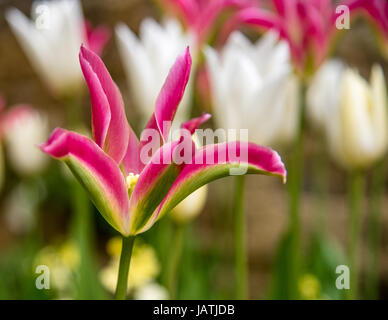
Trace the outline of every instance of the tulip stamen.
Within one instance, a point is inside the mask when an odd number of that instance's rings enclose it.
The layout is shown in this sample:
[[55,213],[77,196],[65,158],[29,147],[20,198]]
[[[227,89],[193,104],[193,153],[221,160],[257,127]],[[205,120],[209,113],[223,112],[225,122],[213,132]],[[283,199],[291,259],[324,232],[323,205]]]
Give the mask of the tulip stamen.
[[139,174],[135,174],[131,172],[131,174],[130,172],[126,178],[126,184],[128,191],[129,194],[131,194],[139,178]]

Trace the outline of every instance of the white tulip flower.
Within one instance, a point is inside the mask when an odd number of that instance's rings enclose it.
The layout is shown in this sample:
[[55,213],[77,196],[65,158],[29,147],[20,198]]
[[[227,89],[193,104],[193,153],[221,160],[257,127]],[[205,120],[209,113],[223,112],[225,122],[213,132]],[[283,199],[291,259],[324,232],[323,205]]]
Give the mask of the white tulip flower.
[[222,51],[218,53],[213,49],[209,47],[205,49],[210,82],[216,124],[225,129],[248,129],[249,140],[259,144],[272,147],[278,144],[285,144],[290,142],[294,139],[298,122],[299,98],[299,82],[293,74],[288,44],[284,41],[279,41],[278,35],[272,31],[268,32],[253,45],[242,33],[235,31],[230,37]]
[[[147,121],[154,111],[155,102],[169,71],[177,56],[188,46],[193,50],[191,44],[194,43],[192,36],[184,32],[179,22],[175,20],[167,20],[163,25],[150,18],[146,18],[140,25],[139,39],[126,25],[121,23],[116,26],[116,34],[121,58],[127,78],[131,93],[144,122]],[[191,82],[190,80],[175,119],[179,122],[187,121],[189,117],[191,98]],[[190,71],[193,75],[194,70]]]
[[335,108],[338,106],[340,97],[339,90],[341,83],[341,76],[345,70],[345,66],[343,62],[335,58],[324,63],[321,68],[319,68],[307,90],[306,97],[307,104],[306,113],[307,119],[313,126],[319,130],[324,131],[327,121],[330,121],[330,116]]
[[[370,84],[353,69],[344,67],[335,62],[327,62],[318,73],[318,78],[314,79],[310,87],[308,95],[308,109],[317,110],[315,114],[321,114],[321,123],[324,128],[327,138],[330,151],[335,160],[346,169],[360,169],[369,167],[386,153],[388,146],[388,107],[386,85],[382,68],[377,65],[372,67]],[[324,95],[326,99],[322,101]]]
[[61,96],[66,95],[78,90],[82,86],[83,80],[81,69],[79,65],[78,54],[82,43],[88,46],[95,51],[101,51],[109,37],[107,30],[100,28],[93,31],[87,29],[86,21],[83,16],[82,9],[79,0],[58,0],[48,1],[41,0],[34,1],[31,10],[32,21],[16,8],[11,8],[7,10],[5,16],[11,28],[34,68],[41,77],[44,83],[50,88],[54,95]]

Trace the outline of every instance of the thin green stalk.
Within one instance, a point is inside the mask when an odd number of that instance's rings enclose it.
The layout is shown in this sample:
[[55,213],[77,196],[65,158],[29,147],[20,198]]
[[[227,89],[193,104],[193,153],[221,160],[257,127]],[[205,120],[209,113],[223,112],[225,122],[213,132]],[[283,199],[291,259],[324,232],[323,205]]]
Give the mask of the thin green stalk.
[[126,299],[128,283],[128,279],[130,264],[135,237],[136,236],[131,236],[127,237],[122,237],[122,247],[119,266],[119,270],[116,290],[115,299],[118,300],[124,300]]
[[305,123],[304,119],[305,107],[305,95],[306,89],[305,85],[302,85],[301,96],[300,100],[301,102],[299,120],[299,131],[297,135],[293,151],[288,168],[289,213],[290,217],[291,247],[289,273],[289,278],[290,299],[296,299],[299,297],[298,290],[298,283],[300,267],[300,253],[301,249],[300,242],[300,201],[303,182],[303,168],[304,164],[303,157],[304,135]]
[[348,190],[349,196],[348,200],[349,212],[349,217],[350,221],[349,225],[348,254],[350,273],[350,288],[348,292],[348,299],[358,299],[359,275],[359,252],[361,236],[361,228],[362,210],[365,185],[365,179],[363,173],[360,171],[354,171],[350,173]]
[[170,294],[170,299],[176,299],[176,294],[179,275],[179,269],[183,248],[185,229],[185,224],[176,224],[173,237],[173,241],[170,259],[169,259],[168,263],[166,277],[167,275],[166,284],[167,288]]
[[236,177],[235,195],[234,204],[234,215],[235,237],[235,266],[236,288],[236,298],[242,300],[248,299],[248,268],[247,261],[246,234],[244,207],[245,175],[240,175]]
[[316,207],[315,212],[318,213],[314,217],[314,222],[313,230],[315,234],[325,235],[327,232],[326,226],[327,222],[328,202],[328,198],[330,183],[330,164],[327,153],[323,150],[323,146],[321,146],[320,151],[313,160],[313,168],[315,176],[314,186],[316,198]]
[[69,95],[64,98],[65,105],[66,109],[66,119],[68,127],[72,129],[82,126],[82,110],[81,106],[82,96],[80,95]]
[[367,240],[368,248],[366,292],[368,299],[378,299],[378,286],[379,264],[379,258],[381,235],[381,222],[382,200],[385,189],[385,181],[387,169],[386,158],[384,158],[383,161],[379,162],[373,170],[372,173],[372,182],[370,200],[368,225]]

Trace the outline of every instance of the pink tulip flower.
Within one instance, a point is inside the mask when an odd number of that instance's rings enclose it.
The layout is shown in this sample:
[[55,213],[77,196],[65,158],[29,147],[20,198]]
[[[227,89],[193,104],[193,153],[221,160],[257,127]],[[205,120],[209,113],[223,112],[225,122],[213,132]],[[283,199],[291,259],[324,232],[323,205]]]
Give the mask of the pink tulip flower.
[[[90,92],[92,111],[92,124],[93,140],[79,134],[59,128],[55,129],[48,141],[40,146],[43,151],[54,158],[64,161],[87,190],[92,200],[100,212],[111,225],[124,236],[131,236],[144,232],[152,226],[156,220],[172,209],[181,201],[197,189],[213,180],[229,175],[229,170],[244,162],[248,167],[248,172],[286,177],[285,168],[278,154],[272,150],[247,142],[231,142],[206,146],[198,149],[194,146],[191,136],[201,123],[211,116],[207,114],[182,124],[182,135],[180,139],[168,142],[169,129],[164,124],[173,120],[188,81],[191,67],[191,57],[188,49],[178,57],[169,74],[156,102],[155,110],[146,127],[148,131],[157,132],[157,140],[161,142],[160,147],[153,151],[148,162],[144,161],[144,150],[148,147],[149,139],[138,139],[128,123],[121,94],[102,61],[95,53],[82,46],[79,57],[82,70]],[[175,160],[182,151],[182,146],[193,146],[189,160],[179,164]],[[190,132],[190,140],[184,139],[184,132]],[[235,148],[236,153],[232,155],[229,151]],[[245,158],[239,159],[242,154],[246,154]],[[209,154],[213,161],[207,161]]]
[[87,44],[87,47],[91,50],[99,55],[100,55],[110,39],[111,35],[110,31],[106,26],[102,25],[96,26],[98,27],[93,28],[91,24],[88,20],[85,20],[85,28]]
[[336,21],[339,15],[331,0],[271,0],[273,10],[268,10],[261,7],[250,7],[242,10],[231,19],[224,28],[222,37],[224,38],[239,25],[250,25],[264,30],[275,29],[281,37],[288,41],[291,51],[295,67],[300,74],[309,74],[316,70],[322,63],[328,55],[331,43],[336,31]]
[[382,40],[382,44],[386,55],[388,58],[388,1],[384,0],[352,0],[349,2],[349,6],[354,12],[364,14],[365,12],[370,19],[372,23],[380,33]]
[[199,44],[204,43],[210,35],[212,28],[214,28],[217,20],[221,15],[229,10],[238,10],[258,4],[259,0],[159,0],[161,4],[178,16],[182,20],[186,27],[195,33]]

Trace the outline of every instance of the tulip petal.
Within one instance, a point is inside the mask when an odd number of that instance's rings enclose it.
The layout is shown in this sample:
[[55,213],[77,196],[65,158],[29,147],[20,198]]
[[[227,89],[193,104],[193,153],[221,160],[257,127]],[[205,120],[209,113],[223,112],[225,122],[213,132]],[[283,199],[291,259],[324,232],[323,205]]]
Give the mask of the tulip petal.
[[180,102],[182,98],[189,78],[192,62],[188,46],[183,54],[179,56],[170,70],[169,74],[157,99],[154,113],[153,114],[146,127],[148,129],[154,129],[159,131],[161,138],[164,143],[167,140],[170,128],[165,126],[166,123],[171,125]]
[[207,121],[211,118],[211,115],[208,113],[206,113],[201,116],[196,118],[194,118],[188,121],[183,123],[181,126],[181,128],[187,130],[193,135],[198,127],[202,124]]
[[102,25],[97,27],[93,29],[89,21],[85,21],[85,25],[88,47],[89,49],[99,55],[101,54],[104,48],[108,42],[111,36],[111,32],[110,31],[107,27]]
[[140,173],[144,167],[145,164],[142,163],[140,157],[140,144],[138,139],[136,135],[130,127],[130,131],[128,145],[126,153],[121,163],[121,165],[126,176],[130,173],[136,174],[140,174]]
[[145,231],[152,225],[151,221],[155,219],[151,219],[156,209],[166,195],[168,191],[181,171],[181,167],[177,166],[174,162],[174,151],[179,143],[175,141],[164,144],[153,156],[150,162],[145,167],[142,172],[132,193],[130,200],[130,234],[134,235]]
[[64,161],[87,191],[96,207],[109,224],[123,235],[128,236],[129,203],[127,190],[123,176],[117,164],[107,155],[103,151],[97,144],[88,138],[73,132],[57,128],[46,143],[40,146],[42,151],[54,158]]
[[214,180],[231,175],[231,170],[239,170],[240,165],[247,165],[247,174],[260,174],[278,176],[282,177],[285,182],[286,178],[286,171],[279,155],[273,150],[247,142],[231,142],[206,146],[198,150],[191,164],[186,164],[165,198],[158,208],[157,214],[155,218],[158,219],[168,212],[193,192],[202,186]]
[[231,33],[235,30],[245,25],[252,26],[259,29],[260,31],[265,30],[275,29],[283,39],[287,39],[288,37],[287,33],[284,28],[284,25],[281,19],[272,12],[265,10],[252,7],[241,10],[225,23],[221,31],[221,35],[220,37],[222,41],[226,41]]
[[190,0],[159,0],[163,3],[162,4],[167,6],[173,11],[181,17],[184,21],[186,23],[189,25],[194,25],[197,17],[198,17],[199,11],[198,3],[196,1]]
[[80,52],[79,57],[82,70],[89,89],[92,106],[92,121],[93,137],[96,143],[113,159],[119,164],[123,158],[127,149],[130,131],[130,127],[127,121],[124,108],[124,105],[120,91],[112,79],[102,60],[93,52],[82,45]]

